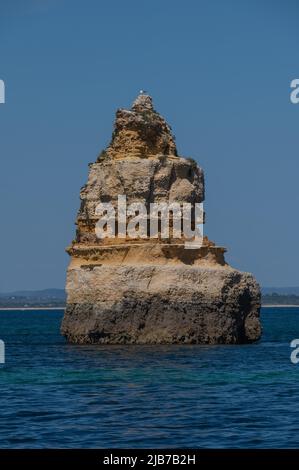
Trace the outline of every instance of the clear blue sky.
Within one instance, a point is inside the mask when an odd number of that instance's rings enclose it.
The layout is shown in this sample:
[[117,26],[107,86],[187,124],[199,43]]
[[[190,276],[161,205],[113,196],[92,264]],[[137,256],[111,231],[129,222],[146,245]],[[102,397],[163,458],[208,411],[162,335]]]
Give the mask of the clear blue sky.
[[1,161],[0,184],[1,234],[0,291],[63,287],[68,257],[63,250],[74,237],[74,222],[79,203],[79,190],[87,179],[88,166],[110,139],[115,108],[129,106],[140,88],[145,88],[153,97],[156,109],[167,118],[175,133],[180,154],[194,157],[206,172],[206,235],[228,249],[228,261],[237,268],[252,272],[264,286],[299,285],[298,235],[299,231],[298,150],[299,105],[290,104],[290,80],[299,77],[298,40],[299,5],[297,1],[243,0],[171,0],[144,2],[133,0],[122,1],[70,0],[1,0],[0,29],[0,78],[6,83],[6,105],[0,105],[0,149]]

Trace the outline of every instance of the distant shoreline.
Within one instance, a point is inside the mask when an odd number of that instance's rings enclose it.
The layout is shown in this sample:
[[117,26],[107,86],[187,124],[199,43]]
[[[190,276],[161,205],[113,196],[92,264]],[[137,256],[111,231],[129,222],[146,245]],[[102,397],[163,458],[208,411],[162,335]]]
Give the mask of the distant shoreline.
[[[42,307],[0,307],[0,311],[18,311],[43,310],[65,310],[65,306],[51,307],[44,307],[40,306]],[[299,305],[292,304],[288,305],[289,304],[266,304],[261,306],[263,308],[299,308]]]
[[31,310],[65,310],[65,307],[0,307],[0,311],[11,311],[20,310],[24,311]]
[[261,308],[280,308],[278,307],[284,308],[288,307],[295,308],[299,308],[299,305],[293,304],[265,304],[261,306],[263,307]]

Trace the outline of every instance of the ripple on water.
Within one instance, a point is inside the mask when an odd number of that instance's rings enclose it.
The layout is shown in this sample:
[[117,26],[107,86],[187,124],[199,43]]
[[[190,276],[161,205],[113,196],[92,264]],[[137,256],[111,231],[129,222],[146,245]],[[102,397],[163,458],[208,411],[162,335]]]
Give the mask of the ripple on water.
[[68,447],[198,447],[203,448],[222,447],[299,447],[299,428],[296,409],[299,409],[299,393],[298,389],[299,367],[290,363],[290,341],[299,335],[299,309],[265,309],[262,314],[264,332],[263,339],[255,345],[228,346],[68,346],[58,332],[63,311],[0,311],[0,333],[6,344],[6,364],[0,368],[1,386],[0,446],[17,448]]

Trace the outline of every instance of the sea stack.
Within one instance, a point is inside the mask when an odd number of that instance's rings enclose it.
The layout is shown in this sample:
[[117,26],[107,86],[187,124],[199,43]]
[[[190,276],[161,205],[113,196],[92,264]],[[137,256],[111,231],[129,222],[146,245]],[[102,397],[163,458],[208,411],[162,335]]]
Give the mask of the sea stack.
[[[121,109],[117,111],[111,142],[90,167],[87,184],[81,190],[81,205],[78,213],[76,238],[67,249],[71,258],[67,273],[67,304],[61,328],[62,333],[71,343],[126,344],[228,344],[252,343],[261,337],[260,314],[260,288],[252,275],[238,271],[227,264],[224,257],[225,248],[216,245],[205,237],[201,246],[190,249],[186,248],[184,237],[178,237],[171,229],[167,238],[162,238],[160,232],[153,238],[148,228],[146,236],[121,235],[118,225],[104,238],[97,237],[96,228],[100,217],[97,208],[99,203],[111,203],[117,213],[119,196],[126,196],[126,204],[141,203],[150,210],[152,203],[190,203],[192,207],[204,201],[204,172],[193,159],[178,156],[174,137],[168,124],[155,110],[150,95],[140,93],[130,110]],[[125,215],[128,221],[132,215]]]

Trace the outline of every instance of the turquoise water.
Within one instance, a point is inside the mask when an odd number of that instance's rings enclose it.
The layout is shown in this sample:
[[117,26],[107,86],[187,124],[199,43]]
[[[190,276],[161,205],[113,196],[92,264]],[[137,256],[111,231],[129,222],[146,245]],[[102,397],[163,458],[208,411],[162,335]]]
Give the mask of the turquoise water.
[[299,308],[268,308],[261,311],[264,333],[261,341],[255,345],[228,346],[68,346],[58,332],[63,311],[0,311],[0,338],[6,342],[6,364],[0,367],[0,448],[26,448],[155,447],[246,448],[299,447],[299,366],[290,362],[290,340],[299,337]]

